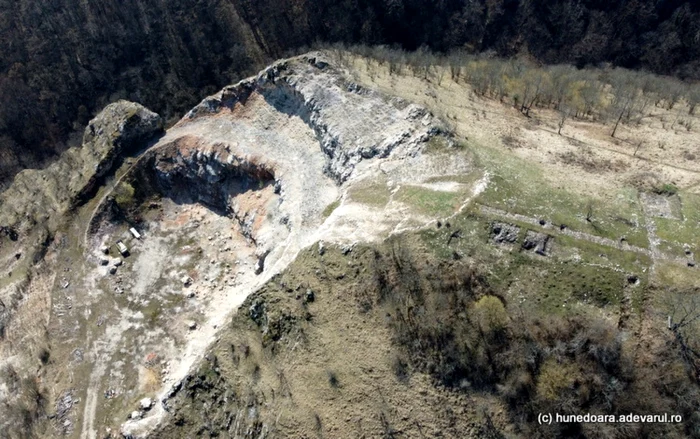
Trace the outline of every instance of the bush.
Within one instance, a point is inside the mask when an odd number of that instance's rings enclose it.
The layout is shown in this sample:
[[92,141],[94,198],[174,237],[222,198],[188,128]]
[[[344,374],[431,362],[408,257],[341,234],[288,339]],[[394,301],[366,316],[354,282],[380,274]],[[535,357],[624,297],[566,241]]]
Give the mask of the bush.
[[574,385],[579,379],[580,372],[576,366],[568,363],[560,363],[553,359],[549,359],[542,365],[537,382],[537,397],[545,401],[554,401],[558,400],[564,391],[573,389]]
[[502,330],[506,327],[508,320],[508,315],[502,302],[498,297],[491,295],[484,296],[475,303],[474,308],[475,317],[481,330],[485,332],[497,332]]
[[665,195],[670,196],[674,195],[679,191],[678,187],[673,184],[670,184],[666,183],[668,184],[663,184],[662,186],[655,188],[654,192],[660,195]]
[[123,182],[116,189],[114,193],[115,200],[118,205],[123,209],[127,209],[131,207],[134,201],[135,189],[129,183]]

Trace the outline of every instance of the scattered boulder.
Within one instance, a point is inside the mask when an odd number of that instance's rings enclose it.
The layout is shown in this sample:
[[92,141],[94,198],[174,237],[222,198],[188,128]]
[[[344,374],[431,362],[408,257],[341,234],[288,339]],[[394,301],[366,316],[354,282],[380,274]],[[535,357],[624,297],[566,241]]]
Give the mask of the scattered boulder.
[[141,419],[142,417],[142,412],[141,412],[137,410],[136,411],[132,411],[129,417],[130,419],[134,420]]
[[17,241],[19,237],[18,233],[14,228],[6,226],[0,226],[0,236],[4,236],[8,237],[11,241]]
[[260,259],[259,258],[256,262],[254,269],[255,274],[258,275],[262,273],[264,269],[264,260]]
[[265,260],[269,253],[269,250],[258,256],[254,269],[255,274],[258,275],[262,273],[264,269]]
[[106,259],[101,259],[100,261],[100,265],[103,266],[107,266],[109,263],[110,262]]
[[520,231],[519,227],[511,224],[500,222],[493,222],[491,225],[491,238],[494,242],[499,244],[504,243],[511,244],[516,242]]
[[4,303],[0,299],[0,340],[4,339],[5,332],[5,328],[6,328],[10,318],[10,313]]
[[534,250],[538,254],[544,256],[548,255],[550,246],[551,236],[546,234],[530,230],[528,230],[526,234],[525,239],[522,246],[524,250]]
[[110,266],[109,273],[109,274],[114,275],[117,273],[117,267],[113,267],[115,266],[111,267]]
[[197,324],[195,321],[191,320],[186,322],[186,325],[189,330],[194,330],[197,328]]
[[122,259],[118,259],[114,262],[114,266],[117,267],[121,266],[123,264],[123,260]]
[[315,294],[311,289],[307,289],[305,295],[305,302],[309,303],[310,302],[314,302],[315,300]]
[[141,409],[145,411],[150,410],[153,404],[153,402],[151,398],[144,398],[142,399],[141,399],[139,404]]
[[263,301],[259,299],[254,300],[249,309],[249,317],[259,325],[262,324],[262,319],[265,313],[265,306]]
[[318,250],[319,255],[322,256],[325,254],[325,246],[323,241],[319,241]]
[[184,276],[181,280],[182,283],[185,288],[186,286],[186,288],[191,286],[193,281],[191,277],[187,276]]
[[109,254],[109,247],[107,246],[102,246],[100,249],[102,253],[106,255]]
[[341,251],[343,255],[347,255],[351,252],[353,251],[355,245],[354,243],[352,244],[346,245],[341,248]]

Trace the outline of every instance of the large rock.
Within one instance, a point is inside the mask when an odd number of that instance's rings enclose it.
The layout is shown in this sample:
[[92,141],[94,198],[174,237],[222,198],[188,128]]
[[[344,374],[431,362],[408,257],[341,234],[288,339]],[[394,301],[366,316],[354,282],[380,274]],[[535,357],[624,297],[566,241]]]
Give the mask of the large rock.
[[549,254],[551,245],[551,236],[544,233],[528,230],[525,237],[522,247],[526,250],[534,250],[538,254],[543,256],[547,256]]

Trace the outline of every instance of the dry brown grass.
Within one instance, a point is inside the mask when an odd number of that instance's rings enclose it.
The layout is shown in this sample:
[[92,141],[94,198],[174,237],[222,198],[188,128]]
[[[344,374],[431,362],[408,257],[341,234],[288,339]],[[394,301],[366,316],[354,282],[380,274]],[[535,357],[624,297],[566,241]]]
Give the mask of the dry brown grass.
[[[611,125],[583,119],[568,119],[561,135],[557,134],[560,115],[557,111],[545,108],[532,109],[529,119],[510,104],[476,95],[469,84],[453,81],[448,74],[440,81],[413,76],[408,68],[401,69],[402,74],[389,75],[388,65],[372,65],[372,76],[368,73],[366,64],[359,56],[350,59],[350,72],[360,84],[427,106],[433,113],[448,115],[458,139],[466,139],[470,146],[484,145],[503,149],[507,153],[542,166],[543,174],[555,186],[566,186],[583,195],[597,194],[628,185],[631,177],[642,172],[653,172],[682,189],[689,188],[696,192],[700,191],[700,162],[689,159],[698,146],[698,131],[671,124],[679,112],[688,111],[680,104],[672,110],[650,105],[646,108],[644,117],[627,125],[622,123],[615,138],[610,137]],[[592,152],[593,158],[571,156],[571,151],[576,152],[583,147]],[[562,156],[576,158],[563,163],[553,158]],[[683,116],[693,122],[700,118],[696,116]],[[700,123],[690,124],[697,127]]]
[[152,394],[156,392],[160,389],[161,385],[161,377],[159,372],[155,368],[151,368],[143,366],[138,366],[139,382],[139,391],[144,394]]

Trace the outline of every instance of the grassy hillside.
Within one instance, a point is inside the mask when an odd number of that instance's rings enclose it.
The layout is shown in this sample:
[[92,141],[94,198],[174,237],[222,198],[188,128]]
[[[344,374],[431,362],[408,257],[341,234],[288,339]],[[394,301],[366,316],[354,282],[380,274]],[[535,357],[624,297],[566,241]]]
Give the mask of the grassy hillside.
[[[173,417],[157,436],[170,438],[229,434],[238,437],[436,437],[439,431],[442,437],[695,437],[700,431],[700,422],[694,409],[700,398],[692,367],[683,357],[682,346],[651,307],[666,310],[673,295],[650,285],[644,273],[649,259],[628,260],[610,249],[558,240],[555,256],[541,257],[516,246],[495,245],[490,239],[490,218],[471,212],[453,219],[451,227],[400,235],[377,247],[357,247],[347,254],[334,247],[320,255],[316,245],[303,253],[291,267],[246,301],[199,368],[168,402]],[[538,412],[618,414],[667,412],[684,415],[681,424],[537,424]],[[628,297],[640,296],[643,305],[626,311]],[[463,231],[461,240],[448,240],[455,229]],[[564,257],[568,251],[578,252],[580,260]],[[600,251],[606,254],[607,263],[600,264]],[[631,283],[631,272],[641,275]]]

